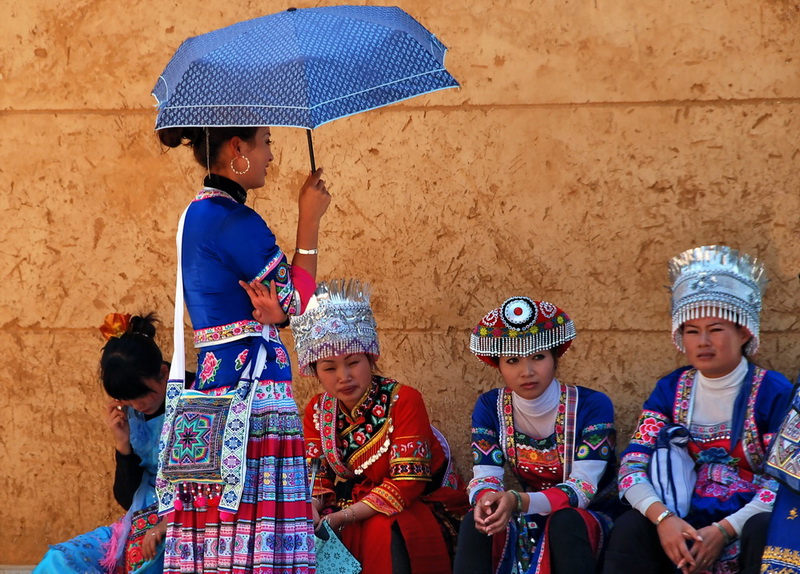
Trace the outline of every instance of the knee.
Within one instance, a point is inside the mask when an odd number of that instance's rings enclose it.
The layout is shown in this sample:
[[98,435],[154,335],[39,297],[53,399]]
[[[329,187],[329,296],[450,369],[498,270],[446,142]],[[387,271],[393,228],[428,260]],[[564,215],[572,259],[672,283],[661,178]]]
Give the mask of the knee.
[[560,532],[566,532],[573,533],[586,530],[585,523],[580,513],[572,508],[566,508],[554,512],[550,517],[548,526],[551,533]]
[[759,546],[763,548],[766,544],[767,533],[769,528],[771,513],[763,512],[754,515],[747,520],[743,526],[740,537],[743,546],[752,545]]
[[477,534],[484,534],[477,530],[475,523],[474,515],[474,511],[470,510],[463,518],[459,526],[459,537],[463,533],[465,536]]
[[658,540],[658,534],[653,524],[637,510],[632,509],[625,512],[615,520],[609,536],[608,545],[609,550],[616,551],[622,551],[633,544],[643,544],[649,541]]

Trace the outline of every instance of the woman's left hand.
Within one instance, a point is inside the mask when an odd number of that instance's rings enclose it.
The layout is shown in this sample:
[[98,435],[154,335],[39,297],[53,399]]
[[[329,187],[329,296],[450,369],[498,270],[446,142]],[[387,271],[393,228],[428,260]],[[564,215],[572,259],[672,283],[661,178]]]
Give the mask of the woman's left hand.
[[167,527],[167,519],[162,518],[160,522],[149,531],[142,542],[142,554],[145,560],[152,560],[157,556],[159,543],[164,539]]
[[690,552],[695,559],[695,564],[694,568],[688,570],[689,574],[695,574],[711,569],[721,554],[725,544],[723,535],[717,527],[711,525],[698,529],[698,533],[702,538],[702,542],[695,542],[690,549]]
[[246,291],[254,308],[253,314],[253,318],[260,323],[264,325],[272,325],[284,323],[288,317],[281,306],[277,293],[277,289],[274,281],[270,282],[269,288],[262,283],[254,280],[249,283],[243,281],[239,281],[240,286]]

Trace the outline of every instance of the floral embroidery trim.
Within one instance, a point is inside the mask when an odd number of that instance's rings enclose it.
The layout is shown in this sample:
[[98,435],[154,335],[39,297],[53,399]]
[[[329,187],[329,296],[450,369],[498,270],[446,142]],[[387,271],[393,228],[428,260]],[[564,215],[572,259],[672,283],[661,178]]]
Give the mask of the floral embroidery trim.
[[256,321],[252,320],[242,320],[225,325],[216,326],[199,329],[194,331],[194,342],[196,347],[203,347],[219,343],[223,341],[227,342],[246,337],[255,336],[261,334],[263,329],[262,325]]
[[395,437],[390,449],[390,477],[396,480],[415,480],[428,481],[432,480],[431,459],[431,451],[429,443],[424,437],[416,436],[408,436],[406,437]]
[[647,447],[655,448],[656,441],[659,431],[669,422],[669,418],[663,414],[652,410],[644,409],[641,414],[634,433],[630,442],[636,444]]
[[620,468],[618,483],[620,491],[623,494],[628,489],[636,484],[645,483],[650,483],[648,471],[651,455],[640,452],[630,452],[623,457]]
[[564,491],[569,497],[571,506],[579,508],[586,508],[591,500],[593,499],[596,493],[596,487],[588,481],[576,478],[571,478],[557,487]]
[[390,482],[384,482],[372,489],[372,490],[361,500],[376,511],[386,515],[391,516],[400,512],[405,508],[405,502],[400,491]]

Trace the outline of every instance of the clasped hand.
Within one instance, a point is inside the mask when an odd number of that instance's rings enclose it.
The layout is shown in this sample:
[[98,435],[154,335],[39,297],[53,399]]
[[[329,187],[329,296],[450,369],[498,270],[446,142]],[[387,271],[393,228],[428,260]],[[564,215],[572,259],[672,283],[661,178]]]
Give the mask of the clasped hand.
[[490,536],[504,531],[508,523],[517,504],[516,498],[510,493],[502,491],[494,491],[484,494],[477,502],[474,509],[474,518],[477,529]]
[[709,569],[719,557],[724,546],[724,540],[722,535],[716,527],[709,526],[696,530],[690,524],[674,515],[664,519],[657,529],[662,547],[667,555],[677,566],[683,574],[697,574]]

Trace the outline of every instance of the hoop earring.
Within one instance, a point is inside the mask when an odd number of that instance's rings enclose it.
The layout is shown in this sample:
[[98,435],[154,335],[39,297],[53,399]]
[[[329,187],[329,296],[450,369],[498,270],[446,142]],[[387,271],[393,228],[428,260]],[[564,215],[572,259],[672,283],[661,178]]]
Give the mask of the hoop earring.
[[[238,156],[233,158],[230,163],[230,167],[233,172],[238,175],[244,175],[249,171],[250,167],[250,162],[247,157],[242,155],[243,156]],[[247,162],[247,167],[242,171],[238,171],[235,167],[235,161],[240,157]]]

